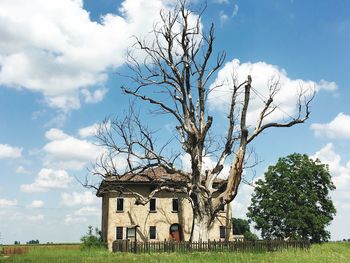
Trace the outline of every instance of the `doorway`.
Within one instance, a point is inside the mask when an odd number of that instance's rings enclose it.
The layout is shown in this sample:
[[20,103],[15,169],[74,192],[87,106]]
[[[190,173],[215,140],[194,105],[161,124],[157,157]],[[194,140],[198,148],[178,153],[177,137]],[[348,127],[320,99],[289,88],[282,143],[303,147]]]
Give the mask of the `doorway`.
[[170,227],[169,232],[170,236],[170,239],[176,241],[183,241],[183,234],[181,225],[176,223],[177,224],[172,224]]

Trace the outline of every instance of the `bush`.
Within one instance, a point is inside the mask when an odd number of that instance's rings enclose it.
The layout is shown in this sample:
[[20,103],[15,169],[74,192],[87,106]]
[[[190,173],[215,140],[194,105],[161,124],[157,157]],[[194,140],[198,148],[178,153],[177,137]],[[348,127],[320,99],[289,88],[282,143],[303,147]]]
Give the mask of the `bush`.
[[101,248],[106,248],[106,245],[102,238],[102,234],[100,230],[99,232],[98,228],[95,229],[95,233],[93,233],[93,228],[92,226],[88,226],[88,231],[86,235],[85,235],[80,239],[82,243],[81,249],[86,250],[86,249]]
[[244,233],[244,240],[247,241],[254,241],[258,240],[258,239],[257,235],[249,231],[248,231]]
[[232,218],[233,230],[234,235],[244,235],[244,240],[249,241],[253,241],[258,240],[258,239],[257,235],[253,234],[250,230],[250,228],[248,220],[243,219],[239,218]]

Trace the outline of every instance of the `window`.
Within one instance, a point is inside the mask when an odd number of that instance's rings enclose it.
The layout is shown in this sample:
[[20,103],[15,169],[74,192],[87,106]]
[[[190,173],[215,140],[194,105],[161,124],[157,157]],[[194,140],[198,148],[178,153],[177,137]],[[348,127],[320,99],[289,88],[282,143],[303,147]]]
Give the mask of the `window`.
[[123,238],[123,227],[116,227],[116,239],[118,240],[122,240]]
[[220,238],[226,238],[226,228],[224,226],[220,226]]
[[225,212],[225,206],[221,206],[220,208],[220,212]]
[[131,238],[135,238],[136,230],[135,232],[136,228],[134,227],[130,227],[132,228],[127,228],[127,239]]
[[178,212],[179,210],[179,200],[177,198],[173,198],[172,201],[172,211],[174,212]]
[[122,212],[124,209],[124,199],[122,198],[117,198],[117,212]]
[[150,209],[149,207],[150,211],[151,212],[156,212],[156,199],[154,198],[153,197],[150,201]]
[[149,231],[149,239],[156,239],[156,226],[150,226]]

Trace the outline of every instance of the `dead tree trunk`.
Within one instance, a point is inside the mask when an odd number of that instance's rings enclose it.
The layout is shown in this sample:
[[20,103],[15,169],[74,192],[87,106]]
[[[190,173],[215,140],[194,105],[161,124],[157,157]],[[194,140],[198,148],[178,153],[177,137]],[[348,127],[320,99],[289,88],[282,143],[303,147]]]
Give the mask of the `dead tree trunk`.
[[[193,13],[186,8],[186,0],[181,0],[173,11],[164,11],[160,13],[161,22],[155,26],[152,37],[154,41],[150,43],[137,38],[135,47],[146,55],[143,64],[133,55],[133,51],[129,52],[129,68],[133,71],[133,75],[127,76],[136,87],[123,87],[124,92],[145,102],[157,107],[164,113],[171,115],[178,123],[176,127],[183,152],[173,157],[163,155],[162,149],[156,146],[151,134],[141,123],[137,117],[134,123],[136,127],[131,127],[130,117],[121,122],[112,122],[112,128],[103,130],[99,135],[102,145],[110,150],[108,154],[101,157],[99,166],[105,173],[97,172],[103,176],[107,175],[124,176],[117,173],[112,161],[118,154],[124,156],[128,165],[127,173],[138,173],[150,168],[159,166],[164,168],[168,173],[180,173],[188,178],[186,186],[163,186],[156,190],[146,197],[136,194],[139,204],[144,204],[158,191],[164,189],[184,192],[191,203],[193,210],[193,222],[192,241],[207,240],[209,227],[214,221],[220,209],[229,204],[236,196],[242,177],[248,144],[254,140],[261,132],[270,127],[289,127],[307,120],[309,116],[309,104],[314,96],[304,99],[306,93],[301,93],[297,102],[299,111],[296,117],[282,123],[264,123],[265,118],[276,109],[273,100],[278,91],[278,85],[271,85],[269,96],[264,105],[256,122],[255,129],[248,128],[246,123],[252,85],[252,78],[247,75],[247,80],[242,83],[233,84],[230,104],[228,114],[228,124],[224,142],[217,155],[216,165],[211,169],[204,169],[203,160],[211,146],[212,139],[209,133],[214,118],[208,114],[207,103],[207,97],[211,90],[208,86],[211,78],[222,65],[225,59],[225,54],[220,52],[214,61],[211,61],[214,41],[214,26],[211,26],[207,35],[203,34],[199,15]],[[224,190],[220,194],[214,186],[215,181],[221,173],[225,165],[231,166]],[[191,156],[191,173],[178,169],[176,160],[178,156],[185,153]],[[121,139],[121,146],[113,136],[114,130]],[[160,93],[167,94],[166,99],[158,97]]]

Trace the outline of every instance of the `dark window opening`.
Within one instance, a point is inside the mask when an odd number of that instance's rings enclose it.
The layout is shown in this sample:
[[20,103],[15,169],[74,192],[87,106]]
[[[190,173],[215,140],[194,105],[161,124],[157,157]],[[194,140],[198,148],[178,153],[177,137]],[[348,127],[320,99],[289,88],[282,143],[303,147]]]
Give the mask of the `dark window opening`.
[[154,198],[153,197],[150,201],[150,211],[152,212],[156,212],[156,199]]
[[220,208],[220,212],[224,212],[225,210],[225,206],[223,204]]
[[149,231],[149,238],[152,239],[156,239],[156,226],[150,226]]
[[178,212],[179,210],[179,200],[177,198],[173,198],[175,199],[172,199],[172,211],[174,212]]
[[116,239],[118,240],[122,240],[123,238],[123,227],[117,227],[116,230]]
[[220,226],[220,238],[226,238],[226,228],[224,226]]
[[124,199],[122,198],[117,198],[117,211],[123,211],[124,209]]

